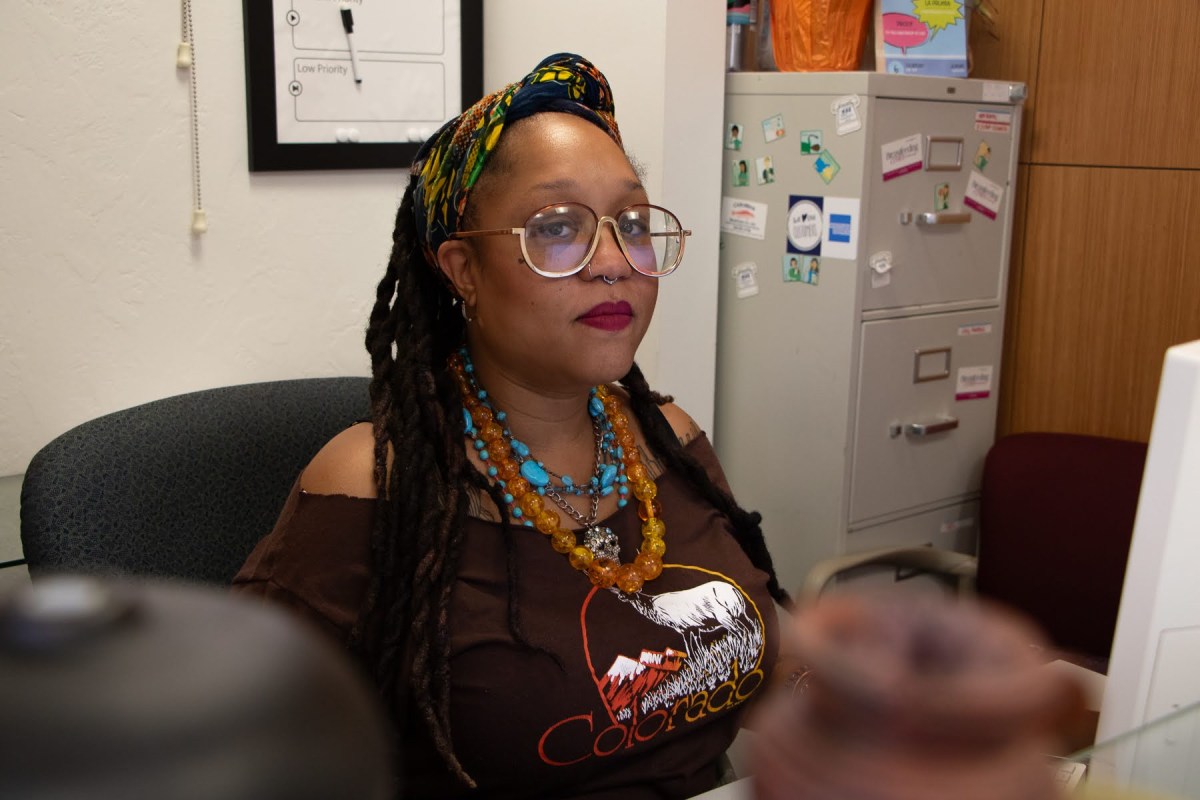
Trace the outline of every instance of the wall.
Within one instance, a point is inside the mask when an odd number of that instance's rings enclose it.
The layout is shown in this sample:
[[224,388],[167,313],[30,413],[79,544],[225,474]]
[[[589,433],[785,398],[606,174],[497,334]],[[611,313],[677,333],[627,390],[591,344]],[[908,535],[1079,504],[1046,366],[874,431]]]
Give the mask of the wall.
[[[178,4],[13,0],[0,27],[0,186],[0,475],[19,473],[40,445],[77,423],[110,411],[176,393],[220,385],[281,378],[367,373],[361,337],[374,286],[386,262],[403,173],[395,170],[252,174],[247,171],[241,3],[195,3],[193,11],[200,104],[203,197],[211,230],[199,238],[189,234],[191,194],[187,73],[174,67],[181,18]],[[612,75],[622,124],[661,195],[700,235],[689,245],[688,276],[681,269],[659,305],[672,337],[651,333],[639,357],[658,386],[696,400],[688,405],[703,426],[710,423],[715,318],[715,279],[723,8],[715,1],[608,2],[600,15],[591,2],[559,2],[553,15],[533,0],[488,0],[485,24],[485,90],[524,74],[543,54],[576,46]],[[714,132],[667,152],[661,141],[686,126]]]
[[1096,3],[1085,0],[1007,0],[998,7],[996,37],[975,29],[975,77],[1017,79],[1031,86],[1021,157],[1000,416],[1000,434],[1033,430],[1077,432],[1147,441],[1164,353],[1168,346],[1200,337],[1200,274],[1192,263],[1200,244],[1200,228],[1193,223],[1200,204],[1200,155],[1188,115],[1200,102],[1200,23],[1193,0],[1165,0],[1150,7],[1132,0]]
[[0,270],[0,475],[21,472],[36,449],[66,428],[100,414],[171,394],[218,385],[290,377],[364,373],[368,368],[360,339],[374,284],[387,259],[392,216],[398,201],[399,171],[253,175],[247,172],[241,9],[239,2],[194,4],[203,165],[203,196],[211,231],[198,239],[189,234],[191,195],[187,73],[174,66],[180,27],[180,3],[22,2],[7,7],[0,52],[6,79],[0,89]]
[[486,0],[485,5],[485,84],[499,83],[525,73],[545,55],[562,50],[580,53],[596,64],[610,79],[625,147],[646,169],[645,183],[652,201],[670,208],[693,233],[686,244],[686,258],[679,270],[663,281],[654,321],[637,358],[655,389],[678,396],[681,404],[704,429],[711,431],[715,393],[716,322],[724,80],[724,4],[713,0],[611,0],[600,5],[590,0],[562,0],[554,5],[555,13],[529,12],[530,0]]

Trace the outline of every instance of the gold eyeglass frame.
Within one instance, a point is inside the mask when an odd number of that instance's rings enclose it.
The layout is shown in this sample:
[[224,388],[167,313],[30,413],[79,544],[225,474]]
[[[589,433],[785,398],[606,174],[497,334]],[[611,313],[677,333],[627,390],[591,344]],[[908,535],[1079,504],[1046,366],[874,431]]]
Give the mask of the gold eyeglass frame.
[[[679,218],[672,212],[662,206],[646,203],[631,204],[619,210],[615,216],[597,215],[595,210],[584,204],[575,202],[551,203],[533,212],[527,219],[526,223],[547,210],[567,206],[583,208],[590,212],[596,221],[595,232],[590,246],[577,267],[565,272],[549,272],[535,267],[526,247],[525,226],[520,227],[456,232],[448,236],[451,240],[498,235],[518,235],[525,265],[538,275],[549,278],[565,278],[579,273],[588,265],[598,247],[603,224],[608,221],[613,227],[615,241],[630,267],[636,272],[647,277],[660,278],[673,273],[682,261],[688,236],[692,235],[692,231],[679,228],[680,245],[673,264],[668,270],[653,273],[642,270],[634,263],[617,226],[617,217],[632,208],[649,208],[663,212],[678,222]],[[648,235],[660,237],[677,234],[672,233],[652,233]]]

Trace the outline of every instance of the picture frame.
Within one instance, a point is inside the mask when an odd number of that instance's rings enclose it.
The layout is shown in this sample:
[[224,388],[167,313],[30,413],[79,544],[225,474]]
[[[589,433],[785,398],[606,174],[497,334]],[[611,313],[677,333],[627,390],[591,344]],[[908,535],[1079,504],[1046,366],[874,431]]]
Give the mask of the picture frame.
[[[398,168],[408,167],[423,141],[445,122],[482,96],[483,0],[446,0],[418,5],[366,0],[338,4],[323,0],[243,0],[249,171],[253,172]],[[397,19],[401,8],[408,9],[407,18]]]

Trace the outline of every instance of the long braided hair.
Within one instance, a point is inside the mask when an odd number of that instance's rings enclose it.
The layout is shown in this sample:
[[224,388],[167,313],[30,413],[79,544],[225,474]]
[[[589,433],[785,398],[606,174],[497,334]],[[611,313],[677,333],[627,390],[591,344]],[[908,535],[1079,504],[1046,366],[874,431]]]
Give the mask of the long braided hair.
[[[449,607],[463,546],[471,490],[487,492],[500,512],[509,590],[508,624],[515,641],[542,653],[522,632],[518,601],[519,569],[512,544],[514,533],[501,492],[468,461],[463,441],[461,396],[448,368],[448,358],[465,340],[465,325],[457,299],[430,258],[429,237],[422,235],[422,222],[430,200],[421,190],[421,178],[415,170],[396,215],[391,254],[370,315],[366,339],[372,367],[370,390],[375,447],[374,477],[378,498],[370,545],[370,576],[365,603],[350,642],[372,671],[386,705],[402,728],[415,718],[427,729],[434,747],[452,773],[467,786],[475,786],[454,752],[450,723]],[[649,446],[669,470],[677,470],[689,485],[730,520],[735,535],[751,562],[769,576],[768,589],[777,602],[790,602],[780,588],[759,525],[761,516],[744,510],[711,480],[701,465],[686,452],[658,407],[669,400],[653,391],[635,363],[620,381],[629,394],[629,403]],[[465,196],[456,211],[465,215]],[[495,165],[479,170],[485,176]]]

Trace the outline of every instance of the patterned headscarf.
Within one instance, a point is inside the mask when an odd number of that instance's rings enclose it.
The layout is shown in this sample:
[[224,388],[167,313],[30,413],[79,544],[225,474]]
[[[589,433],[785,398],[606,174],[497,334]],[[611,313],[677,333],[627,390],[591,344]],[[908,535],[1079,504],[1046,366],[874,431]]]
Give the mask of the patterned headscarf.
[[419,176],[414,191],[414,210],[418,232],[428,261],[436,265],[436,250],[457,230],[467,205],[469,194],[498,143],[506,125],[541,112],[554,111],[575,114],[604,129],[619,146],[621,139],[615,118],[612,93],[606,78],[593,64],[577,54],[559,53],[546,58],[521,80],[483,98],[457,117],[444,124],[420,149],[412,164],[412,174]]

